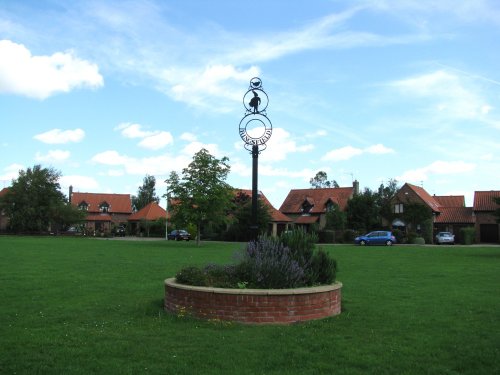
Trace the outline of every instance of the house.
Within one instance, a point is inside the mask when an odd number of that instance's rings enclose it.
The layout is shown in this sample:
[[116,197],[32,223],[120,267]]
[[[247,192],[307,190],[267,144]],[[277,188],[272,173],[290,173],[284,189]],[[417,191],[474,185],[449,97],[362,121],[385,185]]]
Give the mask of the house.
[[500,198],[500,191],[475,191],[474,196],[473,209],[475,217],[476,237],[476,242],[496,243],[500,243],[500,225],[497,221],[498,218],[494,215],[496,209],[500,209],[500,205],[494,202],[493,198]]
[[342,211],[344,211],[349,200],[355,194],[359,193],[359,185],[358,181],[353,181],[353,187],[325,188],[291,189],[280,208],[279,211],[292,219],[294,225],[309,230],[312,225],[318,225],[319,229],[323,229],[326,224],[326,214],[337,207]]
[[391,224],[393,227],[405,230],[411,230],[418,233],[422,231],[422,227],[425,223],[418,223],[416,228],[410,228],[411,223],[406,223],[404,216],[406,204],[420,204],[426,206],[429,210],[429,220],[432,220],[433,226],[433,235],[440,231],[448,231],[454,233],[457,242],[461,242],[461,229],[467,227],[473,227],[475,222],[472,207],[465,207],[465,197],[462,195],[455,196],[451,195],[447,196],[442,196],[430,195],[424,188],[407,183],[405,183],[396,194],[393,200],[393,212],[395,217]]
[[[2,232],[6,231],[6,230],[8,223],[9,218],[5,215],[4,211],[0,209],[0,232]],[[7,194],[8,190],[8,188],[2,188],[4,189],[0,190],[0,198],[1,198]]]
[[[264,204],[268,209],[271,216],[271,221],[270,225],[269,232],[272,236],[276,236],[280,235],[283,231],[287,230],[290,223],[292,223],[292,219],[275,208],[261,191],[257,194]],[[252,190],[246,189],[237,189],[234,192],[236,197],[239,193],[248,196],[250,200],[252,197]]]
[[151,223],[156,221],[161,218],[166,219],[167,215],[166,210],[161,207],[157,202],[151,202],[138,211],[134,213],[128,218],[129,228],[129,233],[139,233],[141,228],[141,222]]
[[125,224],[132,213],[132,207],[130,194],[115,194],[91,193],[73,192],[73,186],[69,187],[69,202],[74,206],[82,210],[87,212],[85,226],[86,230],[92,233],[98,232],[103,233],[109,233],[115,227],[121,224]]

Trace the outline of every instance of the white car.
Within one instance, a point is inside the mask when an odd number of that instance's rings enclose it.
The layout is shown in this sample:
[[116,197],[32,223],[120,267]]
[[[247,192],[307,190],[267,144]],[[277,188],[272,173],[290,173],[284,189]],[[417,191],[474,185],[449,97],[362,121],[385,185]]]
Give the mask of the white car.
[[436,238],[436,243],[440,245],[441,244],[452,244],[452,246],[455,242],[455,237],[452,233],[448,232],[440,232],[436,235],[435,240]]

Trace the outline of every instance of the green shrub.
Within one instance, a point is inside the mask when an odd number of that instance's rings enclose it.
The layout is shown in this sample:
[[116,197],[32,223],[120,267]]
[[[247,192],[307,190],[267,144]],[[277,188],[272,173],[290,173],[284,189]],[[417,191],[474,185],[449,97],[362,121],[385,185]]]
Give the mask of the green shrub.
[[417,236],[413,238],[411,244],[424,245],[426,242],[424,238],[419,236]]
[[177,282],[181,284],[191,285],[196,286],[208,286],[206,276],[202,269],[198,267],[194,266],[189,266],[182,269],[177,273],[175,277]]
[[316,233],[308,233],[302,229],[298,229],[282,233],[278,240],[285,246],[289,248],[292,254],[293,258],[299,262],[299,264],[303,265],[310,260],[313,254],[314,249],[315,245],[318,241],[318,237]]
[[407,243],[412,244],[414,243],[416,237],[418,236],[416,232],[410,231],[407,235]]
[[337,269],[337,265],[336,260],[330,257],[323,249],[319,249],[318,251],[314,253],[311,264],[311,267],[313,271],[314,279],[311,280],[311,284],[319,284],[324,285],[333,283],[335,281]]
[[473,227],[466,227],[460,229],[462,240],[462,244],[469,245],[474,243],[475,241],[475,228]]
[[314,234],[309,234],[303,231],[294,231],[279,238],[265,236],[261,236],[255,241],[249,242],[243,252],[236,253],[239,257],[235,264],[225,265],[210,264],[203,268],[190,266],[183,268],[176,276],[177,283],[199,286],[207,286],[231,288],[237,288],[243,286],[251,288],[272,289],[294,288],[322,284],[330,284],[335,281],[337,265],[335,260],[326,252],[321,249],[315,252],[314,247],[318,237]]

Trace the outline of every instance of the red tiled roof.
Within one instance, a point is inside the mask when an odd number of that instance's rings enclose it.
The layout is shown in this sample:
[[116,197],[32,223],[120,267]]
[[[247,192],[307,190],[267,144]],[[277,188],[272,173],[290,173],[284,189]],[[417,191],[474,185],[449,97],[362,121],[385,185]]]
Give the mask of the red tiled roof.
[[286,214],[296,214],[301,213],[302,206],[305,201],[315,205],[311,209],[310,213],[322,213],[326,211],[326,205],[329,200],[339,205],[340,210],[344,211],[348,201],[352,196],[354,191],[354,187],[343,187],[341,188],[331,188],[309,189],[292,189],[287,196],[280,208],[279,211]]
[[166,210],[159,206],[157,202],[151,202],[144,207],[140,210],[132,214],[128,219],[128,221],[134,221],[145,220],[152,221],[156,220],[160,218],[166,218]]
[[87,193],[73,192],[70,198],[72,205],[77,206],[81,203],[85,201],[88,205],[88,213],[96,213],[100,212],[99,206],[105,201],[109,205],[109,213],[120,213],[131,214],[132,212],[130,194],[111,194],[91,193]]
[[319,218],[319,216],[300,216],[293,222],[296,224],[309,224],[317,222]]
[[473,216],[473,207],[442,207],[439,215],[436,216],[435,223],[452,223],[471,224],[475,223],[475,216]]
[[[281,212],[276,209],[270,202],[264,194],[260,191],[259,192],[259,196],[262,200],[266,206],[268,206],[271,216],[273,222],[291,222],[294,221]],[[236,189],[235,191],[235,195],[239,193],[243,193],[251,198],[252,196],[252,190],[246,189]]]
[[0,190],[0,197],[4,196],[8,191],[10,189],[6,188],[2,188],[4,189]]
[[407,186],[412,190],[422,199],[425,204],[429,206],[432,210],[436,212],[440,212],[440,206],[441,206],[437,200],[421,187],[416,186],[408,183],[404,184]]
[[474,211],[494,211],[500,208],[500,205],[496,204],[493,200],[493,198],[500,198],[500,191],[475,191],[474,196],[474,200],[473,207]]
[[440,206],[445,207],[465,207],[465,198],[463,195],[459,195],[455,196],[451,195],[449,196],[434,196],[434,199],[438,202]]

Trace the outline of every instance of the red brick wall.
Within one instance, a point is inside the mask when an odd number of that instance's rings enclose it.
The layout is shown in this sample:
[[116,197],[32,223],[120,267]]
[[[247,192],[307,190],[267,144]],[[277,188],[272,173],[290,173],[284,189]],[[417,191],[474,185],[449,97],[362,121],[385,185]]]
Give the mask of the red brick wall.
[[164,306],[167,311],[179,314],[189,314],[206,319],[215,319],[235,321],[245,323],[270,324],[285,324],[323,318],[339,314],[341,310],[341,283],[336,283],[332,285],[308,288],[281,290],[237,289],[207,288],[175,284],[175,278],[165,280],[165,299]]

